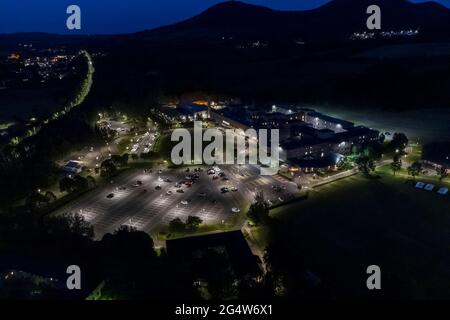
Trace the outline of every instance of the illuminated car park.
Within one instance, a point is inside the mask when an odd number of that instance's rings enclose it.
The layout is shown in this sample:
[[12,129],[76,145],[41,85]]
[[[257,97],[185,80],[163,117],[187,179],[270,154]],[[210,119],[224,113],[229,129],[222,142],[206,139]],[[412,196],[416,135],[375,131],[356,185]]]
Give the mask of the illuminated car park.
[[[93,225],[97,238],[101,238],[105,233],[112,232],[122,225],[128,225],[152,234],[161,224],[168,224],[171,220],[178,218],[185,221],[189,215],[200,217],[206,223],[220,223],[227,220],[238,212],[233,213],[233,208],[238,208],[241,212],[254,198],[256,190],[263,190],[266,199],[277,199],[281,196],[285,198],[285,193],[281,194],[273,190],[272,185],[290,184],[289,188],[293,193],[297,189],[295,185],[284,180],[277,176],[260,176],[258,168],[230,165],[232,166],[220,166],[220,170],[229,180],[218,179],[213,180],[211,175],[207,175],[207,169],[197,173],[199,177],[191,180],[186,180],[186,176],[191,175],[194,170],[187,175],[185,168],[159,171],[155,170],[151,173],[144,174],[142,169],[129,170],[116,178],[113,184],[103,186],[83,196],[61,209],[56,213],[77,212],[81,214]],[[229,188],[227,193],[220,192],[223,187]],[[115,197],[106,198],[111,192]],[[183,190],[182,194],[176,190]]]

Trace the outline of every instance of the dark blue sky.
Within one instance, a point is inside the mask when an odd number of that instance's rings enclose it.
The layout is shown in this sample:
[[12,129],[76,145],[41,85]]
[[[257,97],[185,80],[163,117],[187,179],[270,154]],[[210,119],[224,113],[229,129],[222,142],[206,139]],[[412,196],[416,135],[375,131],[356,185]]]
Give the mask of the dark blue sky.
[[[76,4],[81,7],[82,15],[82,28],[81,33],[92,34],[102,34],[121,33],[138,31],[176,22],[192,16],[223,0],[0,0],[0,33],[38,31],[58,33],[69,33],[65,26],[67,17],[66,9],[69,4]],[[245,2],[262,5],[281,10],[299,10],[317,7],[330,0],[246,0]],[[450,0],[439,0],[438,2],[450,7]],[[412,2],[420,2],[423,0],[415,0]]]

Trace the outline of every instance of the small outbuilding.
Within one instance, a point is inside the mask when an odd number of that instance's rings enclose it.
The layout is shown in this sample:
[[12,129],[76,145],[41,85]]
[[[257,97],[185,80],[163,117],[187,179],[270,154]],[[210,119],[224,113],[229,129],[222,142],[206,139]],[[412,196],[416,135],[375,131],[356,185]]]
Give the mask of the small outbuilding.
[[64,164],[63,171],[70,173],[76,174],[81,172],[82,170],[82,162],[73,160],[69,160],[65,166]]

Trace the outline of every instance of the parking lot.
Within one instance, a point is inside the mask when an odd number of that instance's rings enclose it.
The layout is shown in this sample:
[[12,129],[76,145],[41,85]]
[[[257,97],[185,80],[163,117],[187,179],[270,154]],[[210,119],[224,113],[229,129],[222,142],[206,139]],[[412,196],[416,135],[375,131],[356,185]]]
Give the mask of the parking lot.
[[101,238],[104,234],[114,231],[122,225],[127,225],[152,234],[159,225],[166,224],[177,217],[185,221],[189,215],[199,216],[206,223],[222,223],[245,208],[254,198],[255,190],[263,190],[266,199],[273,202],[284,201],[297,192],[297,186],[278,176],[260,176],[258,168],[250,165],[240,166],[231,166],[222,166],[213,174],[208,174],[208,167],[203,167],[201,172],[194,172],[192,168],[187,173],[186,168],[145,171],[141,169],[129,170],[113,180],[110,184],[92,191],[59,210],[57,213],[76,212],[84,216],[86,220],[92,224],[97,238]]

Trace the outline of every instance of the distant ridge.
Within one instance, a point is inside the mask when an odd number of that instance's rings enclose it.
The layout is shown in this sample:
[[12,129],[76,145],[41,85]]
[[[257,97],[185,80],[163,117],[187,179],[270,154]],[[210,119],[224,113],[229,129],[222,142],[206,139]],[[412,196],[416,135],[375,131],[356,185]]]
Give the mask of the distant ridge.
[[[333,0],[316,9],[300,11],[280,11],[239,1],[227,1],[215,5],[195,16],[180,22],[170,25],[134,33],[111,36],[94,36],[98,38],[108,39],[115,37],[121,40],[133,39],[139,41],[162,41],[208,39],[219,39],[223,37],[234,37],[240,39],[284,39],[299,38],[309,41],[332,41],[349,39],[350,35],[355,32],[365,31],[367,17],[366,10],[369,5],[375,4],[380,6],[382,10],[382,29],[386,31],[413,28],[420,30],[421,37],[428,39],[445,39],[450,40],[450,10],[444,6],[435,2],[412,3],[406,0]],[[45,38],[59,41],[64,38],[89,39],[93,36],[77,36],[55,35],[43,33],[20,33],[14,34],[0,35],[1,39],[22,38]]]
[[383,30],[415,28],[428,35],[433,35],[433,33],[445,34],[450,31],[450,10],[444,6],[435,2],[413,3],[406,0],[333,0],[316,9],[301,11],[278,11],[266,7],[244,3],[239,1],[228,1],[215,5],[196,16],[175,24],[144,32],[142,33],[162,33],[173,36],[191,36],[196,33],[203,36],[216,36],[233,34],[244,38],[301,37],[307,40],[328,40],[347,39],[351,33],[366,30],[367,15],[366,10],[368,6],[374,4],[380,6],[382,10],[382,26]]

